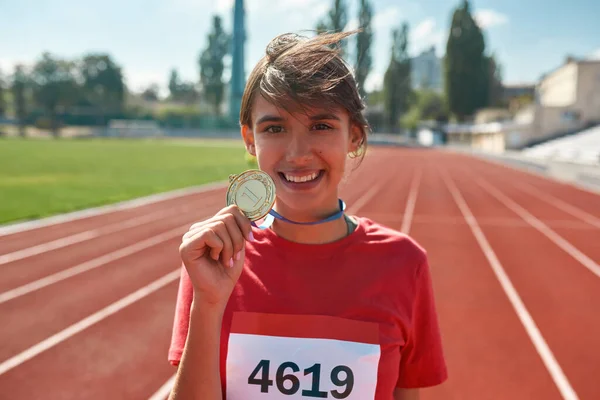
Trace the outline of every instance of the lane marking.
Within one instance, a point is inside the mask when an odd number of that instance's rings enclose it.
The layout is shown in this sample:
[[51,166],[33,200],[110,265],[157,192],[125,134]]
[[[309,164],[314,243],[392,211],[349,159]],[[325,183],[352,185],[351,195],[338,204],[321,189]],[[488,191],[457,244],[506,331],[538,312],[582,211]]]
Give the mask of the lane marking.
[[570,214],[575,217],[600,229],[600,219],[591,214],[588,213],[579,208],[572,205],[560,199],[555,197],[548,193],[543,192],[528,183],[513,183],[512,184],[520,189],[533,195],[539,199],[544,201],[565,212]]
[[159,388],[157,392],[152,395],[148,400],[163,400],[167,399],[170,394],[171,391],[175,381],[176,375],[173,375],[168,381]]
[[77,220],[89,217],[96,216],[118,211],[126,210],[146,205],[196,194],[227,188],[228,182],[224,181],[209,183],[203,185],[166,192],[138,198],[98,207],[91,208],[31,221],[13,223],[5,226],[0,226],[0,236],[12,234]]
[[0,375],[5,373],[66,340],[78,333],[114,314],[126,307],[144,298],[169,284],[178,280],[180,276],[181,270],[177,269],[160,278],[102,309],[44,340],[5,361],[0,364]]
[[504,269],[479,226],[477,221],[460,192],[453,182],[446,174],[440,170],[443,179],[470,228],[491,267],[525,329],[561,394],[564,400],[578,400],[578,397],[561,368],[552,352],[535,323],[506,273]]
[[126,247],[69,268],[10,290],[0,293],[0,304],[48,286],[74,276],[102,266],[119,259],[156,245],[171,239],[179,235],[183,236],[185,230],[189,229],[190,224],[186,224],[163,233]]
[[600,194],[600,189],[594,188],[590,186],[586,186],[574,181],[562,180],[553,176],[544,174],[522,165],[510,164],[510,160],[497,160],[487,157],[487,154],[471,152],[466,153],[460,150],[445,148],[443,151],[470,159],[482,161],[490,165],[511,170],[514,172],[528,174],[534,177],[541,178],[546,181],[563,187],[561,189],[574,189],[581,192],[585,192],[589,194],[598,195]]
[[422,169],[419,169],[413,177],[411,184],[411,187],[409,197],[407,201],[401,228],[401,232],[408,234],[410,230],[415,206],[422,173]]
[[589,270],[598,277],[600,277],[600,266],[589,257],[582,252],[561,236],[551,229],[513,200],[506,196],[493,186],[479,178],[474,178],[475,182],[499,201],[512,211],[518,215],[529,224],[578,261]]
[[355,214],[359,211],[371,200],[378,194],[379,190],[383,188],[385,180],[382,185],[376,188],[369,191],[368,190],[351,205],[347,209],[347,214]]
[[5,264],[33,256],[50,251],[62,248],[113,233],[134,227],[137,227],[156,220],[157,221],[168,217],[176,213],[189,211],[191,207],[183,207],[173,210],[160,210],[147,215],[136,217],[109,225],[64,237],[34,246],[19,250],[0,256],[0,265]]
[[[466,225],[463,216],[452,217],[431,215],[413,214],[412,219],[412,224],[443,224]],[[478,221],[480,226],[523,228],[531,229],[532,227],[521,218],[490,218],[479,218]],[[594,232],[595,228],[581,221],[567,220],[546,220],[545,223],[550,226],[558,227],[573,230]],[[404,219],[404,214],[382,213],[375,213],[367,212],[363,214],[370,218],[383,221],[386,223],[401,223]]]

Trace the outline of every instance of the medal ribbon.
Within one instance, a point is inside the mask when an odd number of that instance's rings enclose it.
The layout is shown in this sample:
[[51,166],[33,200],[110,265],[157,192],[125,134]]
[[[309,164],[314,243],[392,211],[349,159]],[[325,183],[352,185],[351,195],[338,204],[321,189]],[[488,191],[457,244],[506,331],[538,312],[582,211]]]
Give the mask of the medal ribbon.
[[346,209],[346,205],[343,200],[339,199],[339,204],[340,210],[334,214],[322,220],[310,222],[298,222],[290,220],[284,217],[272,209],[269,212],[262,224],[258,225],[254,222],[252,222],[252,225],[261,229],[266,229],[270,227],[274,221],[275,218],[290,223],[298,225],[315,225],[324,223],[332,221],[337,219],[341,217]]

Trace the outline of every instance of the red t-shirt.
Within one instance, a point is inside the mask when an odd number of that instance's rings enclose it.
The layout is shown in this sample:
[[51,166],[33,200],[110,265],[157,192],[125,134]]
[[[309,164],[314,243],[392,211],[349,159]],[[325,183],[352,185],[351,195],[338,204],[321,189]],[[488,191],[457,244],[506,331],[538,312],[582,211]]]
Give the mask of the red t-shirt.
[[[426,252],[410,237],[365,218],[356,217],[359,225],[352,234],[335,242],[317,245],[294,243],[277,236],[272,230],[253,229],[255,241],[247,243],[244,270],[232,293],[224,314],[221,342],[221,376],[224,396],[229,396],[229,400],[275,398],[391,399],[395,387],[416,388],[440,384],[448,378],[443,354]],[[182,268],[169,360],[174,365],[178,365],[186,340],[193,291],[186,270]]]

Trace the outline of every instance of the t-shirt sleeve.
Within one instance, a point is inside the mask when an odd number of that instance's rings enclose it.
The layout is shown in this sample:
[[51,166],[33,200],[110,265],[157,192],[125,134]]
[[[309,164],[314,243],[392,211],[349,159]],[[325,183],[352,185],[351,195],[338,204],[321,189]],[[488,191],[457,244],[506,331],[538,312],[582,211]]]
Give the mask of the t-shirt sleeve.
[[426,257],[416,271],[415,292],[411,322],[406,343],[401,352],[401,360],[400,371],[396,387],[405,388],[416,388],[433,386],[444,382],[447,378],[447,369],[444,357],[441,338],[434,297],[429,265]]
[[182,264],[179,285],[175,307],[175,313],[171,341],[168,353],[168,360],[172,365],[177,366],[180,362],[188,333],[190,313],[191,306],[193,298],[193,287],[186,270]]

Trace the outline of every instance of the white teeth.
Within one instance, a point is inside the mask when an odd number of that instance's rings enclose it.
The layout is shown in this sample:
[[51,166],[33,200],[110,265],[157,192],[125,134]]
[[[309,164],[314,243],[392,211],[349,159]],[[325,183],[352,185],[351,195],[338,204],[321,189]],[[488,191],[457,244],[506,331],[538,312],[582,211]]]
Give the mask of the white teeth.
[[286,180],[293,182],[305,182],[313,180],[318,176],[318,173],[314,173],[309,175],[299,177],[287,175],[288,174],[284,174]]

